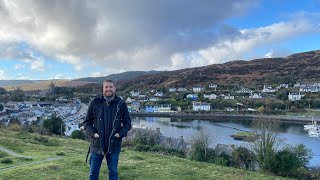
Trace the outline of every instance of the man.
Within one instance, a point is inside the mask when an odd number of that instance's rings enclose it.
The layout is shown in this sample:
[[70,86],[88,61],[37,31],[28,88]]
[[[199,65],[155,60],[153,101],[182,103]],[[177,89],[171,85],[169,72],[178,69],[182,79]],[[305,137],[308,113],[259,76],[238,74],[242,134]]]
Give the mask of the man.
[[87,133],[91,137],[90,148],[90,180],[97,180],[99,177],[99,173],[102,161],[106,157],[109,173],[109,180],[118,180],[118,164],[119,156],[121,148],[121,144],[122,138],[126,136],[128,131],[131,129],[131,118],[130,118],[127,106],[123,100],[116,95],[116,83],[112,80],[105,80],[103,83],[103,96],[95,98],[90,102],[85,120],[83,124]]

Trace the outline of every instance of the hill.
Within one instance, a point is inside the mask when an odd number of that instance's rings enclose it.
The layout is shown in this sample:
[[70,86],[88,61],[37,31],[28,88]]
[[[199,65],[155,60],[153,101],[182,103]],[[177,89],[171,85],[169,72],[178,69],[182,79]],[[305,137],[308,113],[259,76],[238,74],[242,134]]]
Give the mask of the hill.
[[[0,129],[0,145],[25,156],[26,157],[16,157],[0,151],[0,179],[6,180],[19,179],[88,179],[89,165],[85,163],[85,158],[89,144],[87,141],[45,136],[22,132],[16,132]],[[156,154],[144,153],[124,149],[120,156],[119,169],[119,178],[128,180],[133,179],[137,180],[141,179],[161,179],[165,180],[170,179],[190,179],[194,180],[201,179],[260,179],[285,179],[285,178],[273,176],[245,170],[192,161],[185,159]],[[100,174],[100,179],[107,179],[107,169],[104,161]]]
[[60,79],[56,79],[58,80],[39,80],[35,81],[29,80],[28,81],[10,80],[11,81],[10,84],[12,85],[1,86],[4,87],[7,91],[11,91],[15,89],[19,88],[22,90],[27,91],[38,90],[42,90],[49,89],[49,84],[52,82],[57,86],[75,87],[82,86],[88,84],[89,84],[89,82],[81,81],[66,80]]
[[289,56],[285,58],[264,58],[247,61],[241,60],[233,61],[222,64],[216,64],[200,67],[184,69],[159,73],[152,75],[143,76],[130,80],[123,81],[119,83],[120,87],[134,89],[148,88],[169,87],[191,87],[195,85],[201,85],[206,86],[210,83],[229,85],[254,86],[263,84],[286,83],[294,83],[298,81],[320,81],[320,77],[318,75],[320,72],[320,50],[313,51],[295,54]]
[[101,83],[105,80],[107,79],[111,79],[115,81],[128,80],[129,80],[142,76],[147,75],[151,75],[156,74],[162,71],[128,71],[126,72],[116,74],[112,74],[107,76],[99,77],[91,77],[76,79],[76,81],[81,81],[92,82]]

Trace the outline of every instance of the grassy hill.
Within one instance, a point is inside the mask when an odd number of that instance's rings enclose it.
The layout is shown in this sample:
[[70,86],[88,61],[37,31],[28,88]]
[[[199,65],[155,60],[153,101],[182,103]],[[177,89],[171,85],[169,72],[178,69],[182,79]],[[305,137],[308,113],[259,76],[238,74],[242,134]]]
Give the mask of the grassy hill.
[[[88,179],[89,165],[85,163],[85,158],[87,151],[88,145],[87,141],[62,138],[57,137],[43,136],[36,134],[21,132],[16,132],[0,129],[0,146],[13,151],[17,153],[29,157],[16,157],[0,151],[0,180],[25,179]],[[156,154],[144,153],[123,149],[120,159],[119,166],[119,173],[120,179],[130,180],[131,179],[144,179],[148,180],[153,179],[161,179],[165,180],[172,179],[188,179],[192,180],[201,179],[231,179],[235,180],[240,179],[285,179],[285,178],[239,169],[192,161],[185,159]],[[100,174],[100,179],[107,179],[107,168],[104,161]]]

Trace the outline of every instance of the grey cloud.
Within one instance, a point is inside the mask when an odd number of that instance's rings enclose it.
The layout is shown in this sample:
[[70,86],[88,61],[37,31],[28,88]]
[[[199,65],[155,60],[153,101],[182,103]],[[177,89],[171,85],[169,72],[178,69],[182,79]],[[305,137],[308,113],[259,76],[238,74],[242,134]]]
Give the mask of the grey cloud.
[[[194,51],[211,46],[219,39],[227,37],[235,37],[240,34],[235,28],[221,24],[225,19],[241,15],[254,5],[256,1],[248,0],[237,1],[229,0],[205,0],[201,1],[191,0],[170,0],[152,1],[148,0],[126,1],[111,1],[72,0],[68,1],[56,0],[27,0],[23,1],[12,1],[19,9],[9,8],[2,3],[0,5],[0,18],[8,16],[6,29],[19,29],[22,35],[16,34],[10,34],[19,38],[10,39],[14,43],[25,40],[34,50],[42,52],[44,55],[56,58],[62,55],[70,55],[83,59],[90,59],[103,66],[107,65],[111,68],[121,68],[134,69],[138,68],[155,69],[161,66],[170,66],[170,58],[173,54]],[[25,21],[17,23],[16,20],[23,17],[15,14],[14,10],[23,11],[22,15],[30,16]],[[36,40],[48,36],[49,41]]]

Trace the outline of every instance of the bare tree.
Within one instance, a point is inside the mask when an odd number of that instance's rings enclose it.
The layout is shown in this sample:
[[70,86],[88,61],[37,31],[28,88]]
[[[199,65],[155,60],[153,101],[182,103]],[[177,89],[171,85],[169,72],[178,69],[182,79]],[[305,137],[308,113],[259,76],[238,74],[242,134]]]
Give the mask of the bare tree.
[[200,131],[198,134],[191,139],[191,147],[189,152],[189,156],[190,156],[192,160],[201,161],[208,161],[211,155],[208,155],[208,154],[210,150],[209,146],[212,144],[213,140],[208,134],[203,132],[204,131]]
[[259,164],[262,169],[266,170],[270,169],[269,165],[270,166],[275,155],[278,149],[280,149],[282,140],[279,136],[280,128],[280,124],[279,120],[275,120],[270,118],[264,117],[260,117],[252,121],[251,125],[253,129],[253,130],[257,137],[256,141],[253,142],[249,145],[251,145],[251,149],[255,152],[257,156],[257,160]]

